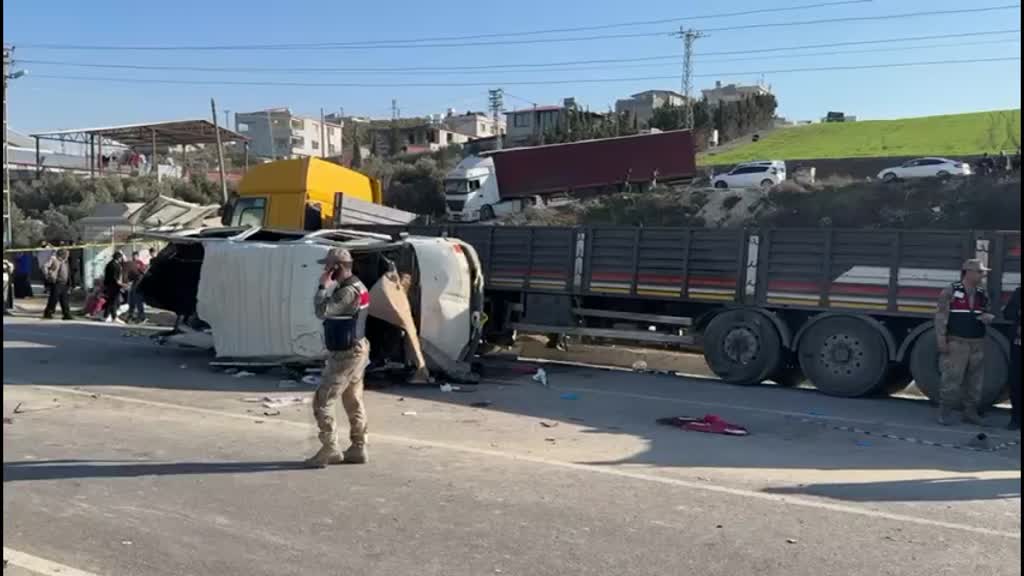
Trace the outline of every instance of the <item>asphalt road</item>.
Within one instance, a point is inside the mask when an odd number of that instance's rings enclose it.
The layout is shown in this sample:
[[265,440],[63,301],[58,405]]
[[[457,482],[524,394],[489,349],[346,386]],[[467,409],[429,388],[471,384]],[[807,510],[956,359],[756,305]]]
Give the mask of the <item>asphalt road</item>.
[[[531,364],[496,363],[481,386],[445,393],[433,388],[392,387],[368,392],[372,462],[366,466],[303,471],[295,464],[317,448],[308,404],[269,409],[251,400],[265,396],[309,398],[309,388],[281,388],[278,376],[235,377],[209,370],[203,353],[158,347],[117,327],[4,318],[4,535],[5,574],[122,575],[282,575],[286,574],[459,575],[863,575],[1020,574],[1020,452],[1016,437],[989,430],[994,452],[958,450],[978,432],[971,427],[936,428],[927,404],[906,400],[840,400],[801,390],[731,387],[712,381],[548,365],[550,390],[530,382]],[[752,430],[747,438],[705,435],[655,425],[660,416],[718,414]]]

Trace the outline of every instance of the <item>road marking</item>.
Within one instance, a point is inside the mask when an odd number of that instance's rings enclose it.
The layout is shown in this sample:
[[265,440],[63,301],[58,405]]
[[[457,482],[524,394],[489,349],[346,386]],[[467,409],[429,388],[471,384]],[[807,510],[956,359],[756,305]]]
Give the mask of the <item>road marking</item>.
[[40,575],[49,576],[99,576],[94,573],[74,568],[6,547],[3,547],[3,558],[5,563],[5,567],[9,565],[21,568]]
[[[428,440],[385,434],[374,434],[374,439],[393,444],[433,448],[536,464],[580,472],[597,474],[749,499],[870,518],[1020,540],[1021,533],[930,519],[907,515],[883,512],[859,507],[738,488],[734,488],[661,476],[654,474],[622,470],[605,466],[589,465]],[[268,420],[254,416],[172,403],[107,394],[103,394],[99,399],[119,401],[125,403],[253,422],[257,421],[306,430],[310,429],[311,424],[286,420]],[[56,386],[39,385],[35,388],[50,392],[92,397],[93,393]]]
[[[854,424],[876,426],[942,434],[955,434],[962,435],[963,430],[887,422],[838,416],[817,415],[805,412],[799,412],[708,401],[690,400],[682,398],[604,390],[582,387],[552,387],[552,389],[565,392],[587,393],[612,397],[698,406],[726,410],[734,410],[746,412],[824,421],[844,422]],[[502,385],[524,386],[528,381],[518,381],[495,379],[485,379],[484,382]],[[713,382],[721,381],[702,378]]]

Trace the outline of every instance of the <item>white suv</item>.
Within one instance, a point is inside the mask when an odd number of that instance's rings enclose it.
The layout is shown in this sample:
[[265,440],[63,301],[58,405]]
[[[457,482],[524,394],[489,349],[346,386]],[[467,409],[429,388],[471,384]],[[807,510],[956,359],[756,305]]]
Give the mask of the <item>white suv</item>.
[[920,178],[947,178],[955,176],[971,176],[971,168],[967,163],[943,158],[921,158],[906,162],[900,166],[887,168],[879,173],[878,178],[886,182],[893,182],[901,180]]
[[786,164],[782,161],[758,161],[738,164],[728,173],[713,177],[713,187],[720,189],[735,188],[769,188],[777,185],[786,179]]

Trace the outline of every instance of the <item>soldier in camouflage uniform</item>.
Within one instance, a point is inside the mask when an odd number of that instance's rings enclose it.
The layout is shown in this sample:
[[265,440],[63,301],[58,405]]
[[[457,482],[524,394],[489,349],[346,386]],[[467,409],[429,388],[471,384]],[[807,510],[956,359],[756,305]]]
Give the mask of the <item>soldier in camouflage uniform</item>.
[[[318,317],[324,320],[325,334],[328,356],[321,383],[315,394],[313,405],[313,412],[320,431],[319,437],[323,447],[305,462],[308,467],[322,468],[330,464],[362,464],[367,462],[366,436],[367,426],[363,400],[363,378],[369,355],[369,343],[365,337],[365,322],[369,304],[369,291],[353,273],[353,259],[347,250],[334,248],[322,262],[325,266],[315,297],[315,310]],[[337,401],[339,396],[349,420],[351,445],[344,453],[339,452],[336,421]]]
[[965,262],[962,268],[961,280],[944,289],[940,294],[935,320],[935,329],[940,356],[941,376],[939,423],[946,426],[952,423],[952,413],[962,402],[964,422],[978,425],[983,424],[979,409],[984,377],[984,351],[987,325],[995,319],[988,311],[989,301],[982,284],[987,269],[981,260],[973,259]]

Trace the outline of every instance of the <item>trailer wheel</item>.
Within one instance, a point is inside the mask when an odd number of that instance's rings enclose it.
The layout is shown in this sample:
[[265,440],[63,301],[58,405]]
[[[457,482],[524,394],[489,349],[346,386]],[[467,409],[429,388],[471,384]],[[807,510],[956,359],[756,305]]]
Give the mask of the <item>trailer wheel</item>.
[[[919,390],[933,402],[938,402],[941,377],[937,344],[934,330],[930,329],[920,335],[913,348],[910,359],[910,369]],[[985,356],[985,375],[980,406],[987,408],[1003,399],[1005,391],[1008,372],[1008,359],[1003,348],[990,331],[986,339]]]
[[828,395],[843,397],[860,397],[875,393],[885,384],[888,373],[888,352],[884,338],[876,328],[856,318],[844,317],[830,317],[813,324],[801,339],[798,352],[799,362],[805,373],[817,389]]
[[723,313],[712,319],[704,333],[704,356],[709,366],[717,376],[728,383],[744,385],[758,384],[779,372],[782,362],[781,338],[776,328],[768,318],[756,312],[748,310],[732,310]]
[[495,219],[495,214],[493,208],[489,205],[484,205],[480,210],[480,221],[490,221]]

